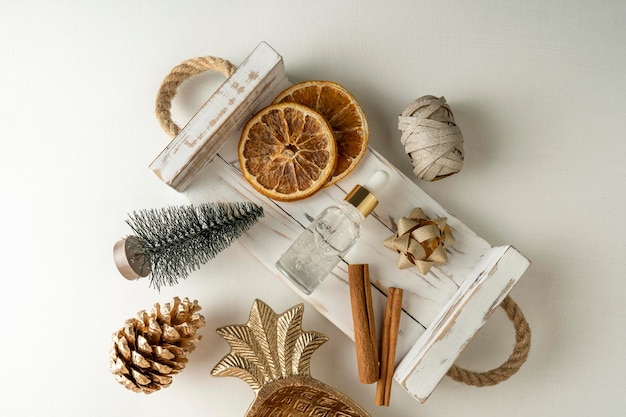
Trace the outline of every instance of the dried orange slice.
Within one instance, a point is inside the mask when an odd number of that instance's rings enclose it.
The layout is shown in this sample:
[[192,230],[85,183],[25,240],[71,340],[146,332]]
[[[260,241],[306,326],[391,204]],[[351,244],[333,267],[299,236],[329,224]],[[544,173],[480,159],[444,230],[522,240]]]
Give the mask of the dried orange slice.
[[292,86],[281,93],[274,99],[273,103],[292,102],[302,104],[319,112],[328,122],[332,129],[337,145],[337,162],[332,177],[327,185],[333,184],[348,175],[358,164],[366,152],[369,138],[369,129],[365,115],[356,99],[341,85],[333,82],[325,81],[306,81]]
[[239,144],[238,153],[241,170],[247,181],[258,191],[264,195],[279,201],[294,201],[310,196],[326,184],[333,173],[337,157],[337,148],[332,131],[324,117],[314,110],[296,103],[282,103],[268,106],[251,118],[244,127]]

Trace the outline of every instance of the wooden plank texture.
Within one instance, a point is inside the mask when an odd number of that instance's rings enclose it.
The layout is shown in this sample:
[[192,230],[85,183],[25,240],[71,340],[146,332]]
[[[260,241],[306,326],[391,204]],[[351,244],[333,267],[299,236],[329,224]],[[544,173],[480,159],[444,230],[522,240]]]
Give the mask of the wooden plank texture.
[[405,356],[397,368],[394,377],[402,386],[421,402],[426,400],[477,332],[501,303],[524,272],[529,266],[530,262],[511,246],[493,248],[488,251],[472,275],[468,276],[459,290],[446,306],[441,311],[439,317],[429,326],[420,339]]
[[[267,268],[354,341],[354,333],[349,298],[347,265],[353,263],[369,263],[376,320],[381,324],[388,288],[404,288],[403,311],[397,351],[397,368],[394,378],[420,402],[425,401],[466,345],[528,267],[529,261],[511,246],[494,248],[436,202],[407,177],[373,149],[369,149],[360,164],[348,177],[307,199],[295,202],[276,202],[256,192],[240,174],[237,155],[237,145],[244,119],[227,122],[230,129],[221,131],[218,140],[221,144],[219,154],[186,179],[185,195],[194,203],[213,201],[251,201],[263,206],[266,216],[238,241]],[[342,199],[357,184],[361,184],[380,168],[391,174],[389,184],[379,196],[380,204],[363,224],[361,238],[322,284],[310,295],[303,294],[278,272],[273,264],[320,211]],[[432,268],[428,274],[422,275],[414,268],[401,270],[396,267],[397,254],[382,246],[384,239],[395,233],[397,220],[410,212],[413,207],[421,207],[429,217],[446,217],[457,242],[448,249],[448,264]],[[257,94],[254,103],[248,102],[246,112],[233,112],[234,117],[250,117],[250,108],[261,109],[272,97]],[[186,127],[188,137],[206,136],[206,128],[192,120]],[[274,86],[288,84],[282,65],[271,76],[279,81]],[[269,57],[260,57],[258,62],[266,62],[275,52],[271,48],[261,51]],[[247,71],[262,71],[249,66]]]
[[223,83],[158,157],[149,166],[162,181],[179,191],[183,191],[201,169],[209,163],[232,132],[242,129],[246,121],[258,110],[263,107],[288,85],[281,56],[263,41],[256,48],[227,80]]

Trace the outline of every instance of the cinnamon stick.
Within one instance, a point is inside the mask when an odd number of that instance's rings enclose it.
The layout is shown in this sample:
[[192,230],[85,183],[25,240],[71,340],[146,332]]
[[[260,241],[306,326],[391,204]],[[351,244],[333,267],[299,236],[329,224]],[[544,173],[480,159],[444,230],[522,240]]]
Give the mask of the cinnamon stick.
[[379,379],[379,363],[377,342],[369,273],[369,268],[367,264],[350,264],[348,268],[349,286],[355,337],[356,352],[359,377],[360,382],[364,384],[371,384],[375,382]]
[[382,332],[382,337],[380,365],[380,378],[377,383],[375,400],[375,404],[381,406],[389,406],[392,383],[395,364],[395,358],[400,319],[402,310],[402,302],[403,290],[399,288],[391,287],[388,292]]

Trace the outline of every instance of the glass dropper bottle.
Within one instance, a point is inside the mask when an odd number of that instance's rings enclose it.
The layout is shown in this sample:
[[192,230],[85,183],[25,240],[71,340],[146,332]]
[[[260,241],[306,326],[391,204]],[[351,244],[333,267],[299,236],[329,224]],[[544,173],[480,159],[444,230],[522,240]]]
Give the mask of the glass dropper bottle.
[[340,202],[323,210],[293,243],[277,262],[276,266],[281,273],[287,277],[304,293],[310,294],[328,275],[359,238],[361,223],[373,210],[379,202],[376,196],[386,185],[390,176],[385,170],[379,170],[363,185],[358,185]]

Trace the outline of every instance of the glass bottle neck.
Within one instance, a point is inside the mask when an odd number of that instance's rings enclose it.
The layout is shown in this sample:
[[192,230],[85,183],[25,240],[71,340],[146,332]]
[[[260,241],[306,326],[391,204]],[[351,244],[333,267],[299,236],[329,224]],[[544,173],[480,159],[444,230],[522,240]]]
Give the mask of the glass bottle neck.
[[350,203],[346,201],[341,201],[339,205],[344,212],[348,215],[353,222],[357,223],[361,223],[365,218],[365,217],[355,206]]

